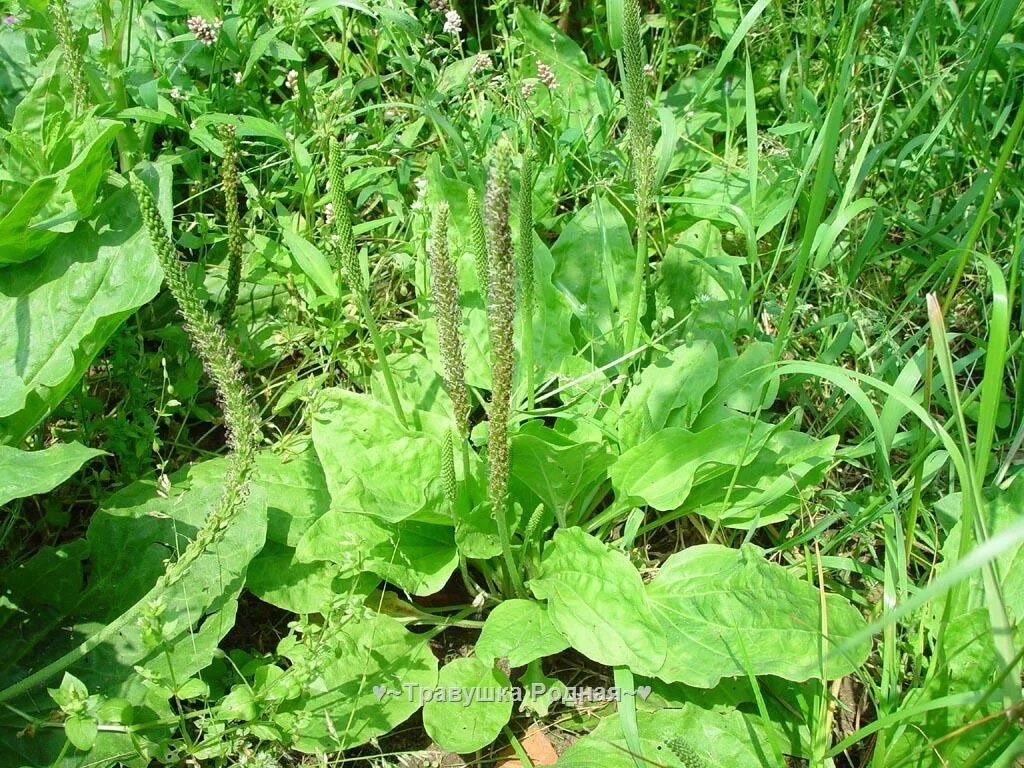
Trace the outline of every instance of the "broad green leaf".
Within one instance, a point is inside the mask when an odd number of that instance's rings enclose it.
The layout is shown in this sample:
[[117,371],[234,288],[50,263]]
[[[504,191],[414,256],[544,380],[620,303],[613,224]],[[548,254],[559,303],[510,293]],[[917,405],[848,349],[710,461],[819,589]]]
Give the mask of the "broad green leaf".
[[739,4],[733,0],[714,0],[713,5],[714,27],[717,34],[724,40],[729,40],[735,32],[741,16]]
[[287,451],[265,450],[258,453],[253,481],[254,487],[261,489],[267,498],[268,508],[267,539],[271,541],[289,546],[295,546],[304,532],[316,519],[327,511],[330,505],[330,497],[324,473],[311,442],[305,440],[299,449]]
[[634,252],[628,228],[620,212],[602,196],[598,196],[579,211],[565,227],[550,252],[554,260],[553,283],[566,297],[582,329],[584,343],[594,342],[602,351],[598,362],[608,362],[620,354],[623,315],[628,311],[633,290]]
[[254,66],[266,53],[278,36],[284,29],[284,25],[276,25],[260,34],[248,47],[248,56],[243,71],[243,78],[248,77]]
[[[756,209],[753,205],[748,171],[744,168],[736,169],[728,168],[722,164],[715,164],[687,178],[686,200],[679,205],[677,212],[689,215],[698,221],[708,219],[736,226],[740,223],[734,208],[739,209],[747,220],[755,227],[755,235],[758,240],[781,223],[792,208],[799,175],[785,163],[767,163],[762,166],[763,174],[759,180]],[[743,104],[741,97],[734,107],[742,115]],[[710,96],[720,99],[721,93]],[[743,90],[736,88],[737,97]]]
[[695,429],[704,429],[736,411],[750,413],[769,408],[775,400],[778,390],[778,378],[773,376],[774,360],[771,343],[755,342],[746,347],[739,356],[722,359],[719,363],[717,380],[707,393],[700,414],[693,425]]
[[415,595],[429,595],[441,590],[459,563],[451,527],[407,520],[396,523],[385,522],[365,514],[348,512],[333,507],[307,530],[298,544],[295,557],[301,562],[331,561],[338,564],[340,574],[349,577],[369,571]]
[[43,547],[32,557],[9,571],[6,576],[6,588],[10,594],[17,595],[17,607],[25,612],[37,611],[42,615],[52,611],[65,612],[76,606],[84,581],[83,562],[88,556],[87,542],[78,539],[55,547]]
[[[483,305],[483,301],[477,294],[463,295],[461,300],[463,324],[462,328],[466,368],[465,373],[466,382],[471,387],[490,390],[491,386],[488,327],[487,313]],[[435,370],[439,375],[442,370],[442,364],[436,320],[431,313],[424,323],[423,341],[429,357],[433,362]]]
[[281,228],[282,236],[286,245],[303,274],[312,282],[323,295],[336,299],[340,297],[339,276],[338,271],[332,267],[326,256],[320,250],[301,235],[293,231],[287,222],[281,222]]
[[360,511],[394,523],[420,513],[435,513],[443,503],[439,477],[441,464],[439,442],[433,438],[401,426],[391,409],[368,396],[338,389],[324,391],[318,403],[313,421],[312,434],[314,446],[322,464],[334,505],[349,512]]
[[66,107],[71,104],[73,97],[71,86],[65,72],[62,52],[55,48],[46,58],[31,89],[18,104],[11,122],[12,132],[31,135],[42,148],[51,147],[56,144],[59,136],[63,134],[70,119],[70,111]]
[[474,657],[456,658],[440,669],[438,674],[437,691],[440,695],[425,702],[423,709],[423,724],[428,735],[443,749],[462,754],[473,752],[492,743],[510,719],[513,707],[511,683],[505,674]]
[[[325,477],[309,436],[297,437],[287,445],[279,445],[262,450],[257,454],[255,470],[251,481],[254,488],[260,490],[267,499],[268,509],[267,540],[293,549],[307,528],[329,509],[331,501]],[[187,487],[212,483],[224,472],[227,459],[215,459],[191,466],[185,473],[171,477],[175,485]]]
[[[117,656],[143,666],[169,680],[172,668],[175,680],[183,680],[208,665],[222,636],[234,625],[235,599],[243,586],[248,564],[265,544],[266,500],[257,491],[223,534],[223,538],[194,561],[184,578],[157,598],[163,606],[161,617],[171,642],[164,653],[159,647],[148,649],[138,640],[137,629],[111,641]],[[163,572],[169,554],[182,551],[218,503],[222,490],[220,482],[196,487],[167,499],[130,495],[118,496],[91,521],[87,537],[92,548],[91,571],[99,576],[87,588],[90,610],[110,621],[128,605],[148,593],[159,574]],[[103,653],[90,657],[100,673]],[[205,620],[198,630],[192,627],[205,616]]]
[[[264,544],[266,505],[257,492],[224,532],[222,538],[203,553],[178,583],[158,593],[152,590],[170,558],[187,546],[220,497],[222,485],[218,482],[162,497],[152,483],[137,483],[116,494],[94,515],[87,533],[90,578],[79,592],[46,598],[40,582],[24,577],[9,584],[8,607],[32,606],[30,611],[7,610],[0,638],[7,650],[6,667],[1,673],[4,683],[20,679],[96,632],[144,597],[146,606],[141,616],[73,666],[71,671],[94,693],[126,699],[140,717],[174,717],[167,702],[175,688],[210,664],[221,641],[234,624],[237,602],[249,561]],[[53,764],[64,743],[42,729],[34,734],[23,734],[12,747],[27,764]],[[134,763],[132,742],[101,731],[90,759],[122,754],[126,762]],[[33,692],[14,702],[21,710],[42,716],[50,709]],[[41,621],[66,628],[42,637],[36,631]],[[161,738],[168,728],[156,727],[139,738]],[[36,592],[27,600],[25,591]],[[6,747],[13,743],[1,736]]]
[[[443,384],[439,368],[435,369],[433,362],[421,353],[397,353],[388,356],[388,360],[399,397],[407,415],[416,429],[442,435],[451,428],[451,400]],[[377,402],[391,404],[384,377],[379,369],[373,372],[371,382],[372,392]],[[424,418],[428,413],[435,419]],[[436,425],[441,429],[433,429]]]
[[623,18],[624,14],[623,5],[623,0],[613,0],[608,3],[606,8],[607,18],[608,41],[612,48],[617,50],[623,47]]
[[485,560],[502,554],[501,543],[495,519],[490,513],[490,506],[485,502],[476,505],[468,512],[458,517],[455,522],[455,540],[460,554],[468,558]]
[[[250,115],[239,115],[209,112],[196,119],[195,124],[192,130],[194,136],[198,133],[205,132],[209,136],[213,136],[209,131],[209,126],[228,124],[235,126],[236,134],[241,137],[269,139],[284,144],[288,143],[287,133],[278,125],[266,119]],[[223,145],[217,139],[215,148],[217,156],[223,156]]]
[[377,17],[382,25],[394,28],[410,35],[419,35],[423,31],[420,23],[416,17],[405,11],[389,7],[382,5],[378,5],[374,10]]
[[[652,764],[669,768],[775,768],[766,758],[772,752],[763,742],[765,735],[759,719],[729,708],[706,709],[694,704],[686,704],[681,708],[638,713],[637,719],[644,759]],[[618,717],[607,717],[589,734],[580,739],[567,749],[556,764],[557,768],[636,768],[637,763],[626,747]]]
[[494,608],[488,616],[475,647],[476,656],[488,665],[501,658],[507,659],[509,666],[514,668],[524,666],[535,660],[561,652],[569,646],[568,642],[555,627],[548,615],[548,609],[543,605],[532,600],[513,599],[502,602]]
[[70,672],[64,672],[59,689],[48,689],[49,695],[64,712],[72,712],[83,709],[89,694],[87,686]]
[[273,721],[292,738],[292,747],[306,753],[339,750],[362,744],[395,728],[419,709],[418,691],[434,689],[437,679],[437,662],[426,637],[407,632],[398,621],[383,615],[374,615],[364,619],[354,619],[328,630],[313,649],[288,637],[277,650],[295,665],[309,665],[317,675],[303,687],[300,697],[283,702],[273,716]]
[[17,109],[11,132],[0,136],[0,143],[4,144],[4,184],[0,191],[0,265],[25,262],[38,256],[63,233],[71,232],[78,221],[88,218],[92,212],[103,177],[113,163],[111,144],[123,126],[120,122],[99,118],[89,112],[72,119],[71,99],[58,55],[53,54],[44,66],[39,79]]
[[699,411],[703,397],[718,377],[718,358],[713,345],[706,341],[698,340],[678,346],[663,356],[656,359],[643,370],[637,383],[631,387],[621,409],[618,428],[620,449],[625,450],[635,446],[666,426],[689,428]]
[[655,290],[659,324],[667,330],[683,323],[683,330],[677,329],[669,338],[691,337],[697,332],[715,342],[720,351],[731,345],[733,339],[748,320],[749,310],[740,267],[745,260],[727,255],[722,246],[721,233],[708,221],[701,219],[681,233],[674,243],[670,244],[657,268]]
[[665,428],[634,448],[623,453],[611,469],[612,485],[622,499],[635,498],[660,511],[673,511],[684,502],[695,484],[752,462],[775,428],[768,423],[747,417],[735,416],[697,433],[675,427]]
[[667,648],[663,632],[647,600],[643,583],[637,570],[622,552],[613,551],[599,540],[577,528],[559,529],[545,551],[538,576],[528,583],[537,599],[547,599],[549,619],[575,649],[594,661],[610,666],[624,665],[641,674],[649,674],[663,666]]
[[76,442],[57,444],[39,451],[22,451],[12,447],[0,445],[0,506],[11,500],[49,491],[61,484],[79,470],[88,460],[104,453],[103,451],[86,447]]
[[[17,444],[68,393],[117,327],[130,314],[157,294],[163,274],[147,237],[132,193],[127,187],[105,199],[91,222],[80,222],[73,233],[63,238],[35,260],[30,270],[12,266],[0,270],[4,290],[0,295],[0,443]],[[169,172],[160,168],[160,199],[166,209],[169,202]]]
[[605,478],[614,458],[601,443],[579,443],[539,424],[529,422],[513,437],[511,443],[511,474],[513,479],[521,483],[539,498],[558,519],[566,519],[574,501],[583,497]]
[[839,439],[839,435],[817,440],[803,433],[787,430],[774,433],[761,449],[754,461],[738,470],[734,477],[732,473],[720,475],[694,487],[680,509],[681,513],[690,511],[729,526],[743,528],[777,523],[797,513],[806,500],[803,491],[821,482],[832,461]]
[[519,711],[533,713],[542,718],[547,716],[551,707],[567,700],[569,695],[566,685],[556,678],[550,677],[544,674],[541,662],[537,660],[529,664],[527,668],[517,681],[523,690],[523,700]]
[[285,610],[298,614],[325,612],[332,602],[343,597],[366,597],[377,585],[377,579],[369,574],[354,578],[346,578],[338,573],[337,567],[332,563],[321,561],[308,563],[298,561],[292,548],[268,542],[261,553],[254,558],[247,571],[246,588],[262,600]]
[[[153,749],[159,748],[150,738],[161,739],[171,738],[168,729],[156,727],[141,736],[127,733],[123,727],[105,731],[99,731],[89,751],[84,753],[68,746],[69,739],[62,728],[40,728],[28,738],[16,721],[12,721],[0,731],[0,749],[4,750],[4,756],[12,766],[28,766],[45,765],[49,768],[94,768],[98,766],[116,765],[128,768],[145,768],[151,764],[150,759],[139,753],[139,747]],[[140,709],[137,714],[144,717],[147,713]],[[53,709],[52,705],[42,714],[48,714]],[[165,715],[173,718],[173,714],[168,710]]]
[[855,671],[867,659],[871,642],[865,641],[843,656],[835,651],[866,626],[859,612],[841,596],[825,595],[825,616],[822,615],[822,597],[817,587],[795,577],[785,569],[764,559],[760,550],[750,545],[738,550],[712,544],[694,546],[669,557],[647,588],[647,596],[672,651],[654,675],[662,680],[706,688],[714,687],[721,678],[748,675],[772,675],[797,682],[817,677],[835,679]]
[[315,0],[305,4],[303,15],[306,19],[311,19],[321,15],[330,10],[345,8],[351,9],[373,18],[374,14],[369,7],[355,0]]
[[64,729],[69,742],[76,748],[83,751],[90,750],[95,743],[98,733],[98,723],[96,719],[90,716],[82,715],[71,715],[65,720]]
[[[572,315],[570,303],[566,297],[552,282],[555,265],[550,249],[534,236],[534,270],[536,287],[533,323],[534,343],[534,365],[541,371],[536,381],[541,381],[558,373],[564,359],[573,353],[574,343],[570,326]],[[517,348],[521,349],[525,314],[521,308],[518,314],[520,322],[517,328]],[[526,380],[520,364],[517,374],[521,380]]]

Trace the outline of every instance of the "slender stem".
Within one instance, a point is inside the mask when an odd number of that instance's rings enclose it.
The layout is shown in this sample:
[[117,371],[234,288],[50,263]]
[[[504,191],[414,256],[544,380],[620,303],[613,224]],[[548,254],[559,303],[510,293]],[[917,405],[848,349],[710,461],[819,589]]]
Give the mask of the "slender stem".
[[525,586],[522,579],[519,568],[514,556],[512,549],[507,510],[507,500],[503,500],[494,510],[497,530],[505,564],[513,590],[518,597],[526,594]]
[[625,339],[624,352],[628,354],[634,347],[639,324],[640,306],[641,298],[645,291],[645,279],[648,262],[648,244],[646,226],[646,216],[638,216],[637,225],[637,234],[636,257],[632,287],[633,287],[633,294],[631,298]]
[[41,684],[65,670],[126,627],[138,614],[141,608],[151,600],[151,592],[133,605],[115,620],[68,652],[49,664],[0,692],[0,702],[11,700]]
[[534,329],[533,314],[529,306],[524,313],[523,360],[525,370],[527,394],[527,410],[532,412],[535,406],[535,398],[534,391],[535,387],[534,372]]

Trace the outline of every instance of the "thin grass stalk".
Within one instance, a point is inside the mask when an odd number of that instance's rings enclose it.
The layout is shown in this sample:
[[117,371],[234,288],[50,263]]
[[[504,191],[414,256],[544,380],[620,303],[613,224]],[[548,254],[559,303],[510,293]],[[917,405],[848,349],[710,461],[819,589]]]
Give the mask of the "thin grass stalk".
[[399,422],[404,426],[407,422],[387,356],[387,352],[370,304],[368,288],[364,282],[357,255],[353,225],[353,213],[345,192],[340,143],[332,137],[329,147],[329,182],[333,213],[334,236],[331,241],[337,260],[337,264],[355,297],[379,362],[391,403]]
[[238,152],[234,125],[223,125],[220,130],[220,136],[224,146],[224,155],[221,165],[221,174],[225,206],[225,220],[227,232],[227,273],[224,297],[221,308],[221,323],[226,326],[230,324],[238,299],[242,262],[243,236],[239,211],[238,194],[240,185],[238,167]]
[[1001,149],[981,204],[963,244],[956,268],[949,288],[942,303],[943,316],[948,314],[970,255],[985,223],[995,195],[999,188],[1011,155],[1019,140],[1024,126],[1024,109],[1019,109]]
[[512,552],[507,507],[507,495],[510,463],[509,444],[509,430],[512,388],[514,376],[514,328],[516,305],[515,267],[509,222],[509,182],[510,152],[507,144],[501,143],[488,177],[484,206],[484,214],[487,230],[489,288],[488,293],[488,308],[492,385],[489,421],[488,454],[488,497],[496,522],[509,580],[518,595],[525,593],[520,573]]
[[533,193],[535,177],[533,166],[533,150],[527,149],[523,154],[518,204],[519,224],[519,235],[516,245],[516,263],[519,270],[519,280],[521,288],[524,325],[523,342],[523,365],[525,369],[527,402],[527,409],[532,411],[535,405],[534,356],[534,330],[535,294],[536,283],[533,247],[534,231],[533,206]]
[[844,114],[854,65],[856,48],[860,40],[860,31],[867,19],[867,8],[861,3],[848,38],[837,90],[827,113],[824,124],[815,140],[817,159],[806,219],[803,224],[800,244],[781,318],[777,324],[777,331],[774,346],[774,358],[779,359],[791,327],[793,315],[811,256],[815,235],[823,219],[832,181]]
[[52,678],[116,635],[138,618],[142,610],[184,577],[195,562],[222,538],[248,500],[250,481],[261,436],[261,420],[255,405],[255,398],[245,379],[240,362],[223,329],[215,317],[206,310],[196,288],[188,278],[187,273],[170,239],[152,194],[141,179],[133,176],[131,183],[139,204],[141,217],[164,272],[168,286],[179,307],[191,342],[215,388],[225,423],[227,443],[231,450],[220,496],[214,509],[180,556],[170,564],[147,593],[117,618],[59,658],[0,692],[0,702],[11,700]]
[[[974,543],[984,544],[990,537],[984,517],[984,502],[979,485],[975,479],[976,465],[954,372],[941,308],[935,295],[930,293],[927,298],[929,321],[935,340],[935,352],[962,441],[964,468],[960,478],[963,499],[961,515],[958,560],[963,560],[972,549]],[[1020,699],[1020,665],[1013,662],[1016,652],[1013,643],[1013,626],[1008,616],[996,563],[988,561],[982,570],[986,606],[993,634],[993,643],[1003,665],[1014,669],[1004,686],[1004,703],[1009,707]],[[960,584],[949,593],[943,614],[943,621],[938,634],[941,642],[945,634],[945,624],[961,590]],[[939,667],[943,654],[937,650],[935,667]]]

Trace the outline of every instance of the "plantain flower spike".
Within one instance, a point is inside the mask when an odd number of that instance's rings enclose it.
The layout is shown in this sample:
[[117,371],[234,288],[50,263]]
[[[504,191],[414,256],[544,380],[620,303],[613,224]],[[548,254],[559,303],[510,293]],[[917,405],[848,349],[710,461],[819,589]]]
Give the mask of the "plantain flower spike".
[[492,509],[504,508],[509,472],[509,451],[508,438],[512,387],[514,374],[514,358],[513,333],[516,305],[515,269],[509,222],[509,172],[511,164],[511,151],[508,142],[502,142],[498,147],[487,181],[484,205],[489,261],[488,312],[492,383],[490,421],[488,444],[489,466],[488,491]]
[[249,482],[261,436],[260,418],[255,406],[255,399],[245,379],[240,362],[221,325],[205,308],[195,285],[188,279],[185,267],[179,259],[151,192],[141,179],[136,176],[131,179],[131,185],[138,201],[141,217],[164,272],[168,286],[179,307],[190,339],[215,387],[227,430],[227,441],[232,451],[223,483],[223,489],[217,506],[180,557],[170,565],[161,582],[166,586],[175,583],[202,554],[223,535],[224,531],[242,509],[248,496]]
[[76,34],[71,22],[69,5],[67,0],[54,0],[50,6],[55,32],[62,50],[66,69],[72,88],[76,109],[81,111],[87,108],[89,104],[88,92],[83,55],[77,43]]
[[329,148],[329,158],[328,177],[330,190],[333,222],[335,234],[332,240],[343,275],[353,291],[362,291],[364,287],[356,250],[352,219],[352,210],[345,192],[342,163],[342,154],[340,142],[335,138],[331,138]]
[[225,204],[225,219],[227,232],[228,266],[225,293],[221,308],[221,320],[224,325],[228,325],[234,312],[238,296],[242,263],[243,237],[238,202],[238,192],[240,186],[238,168],[238,152],[234,125],[225,124],[220,128],[220,137],[224,145],[224,156],[221,166],[221,174]]
[[465,377],[465,362],[462,329],[462,318],[459,303],[459,286],[456,268],[448,247],[448,226],[450,214],[448,204],[442,203],[434,212],[431,238],[428,249],[434,307],[437,321],[444,382],[452,402],[456,428],[461,438],[468,438],[470,402]]
[[641,11],[638,0],[625,0],[623,8],[623,34],[626,107],[628,138],[632,167],[634,191],[636,199],[636,216],[638,229],[644,228],[648,218],[654,174],[651,114],[647,100],[647,78],[645,74]]
[[532,149],[528,149],[523,153],[518,204],[519,226],[519,235],[516,245],[516,263],[519,273],[523,302],[523,310],[531,317],[534,305],[535,283],[533,247],[534,226],[533,211],[533,193],[535,177],[533,166],[534,154]]
[[486,303],[489,286],[489,261],[485,228],[478,196],[475,190],[469,189],[467,201],[469,213],[469,222],[471,238],[471,243],[481,294]]

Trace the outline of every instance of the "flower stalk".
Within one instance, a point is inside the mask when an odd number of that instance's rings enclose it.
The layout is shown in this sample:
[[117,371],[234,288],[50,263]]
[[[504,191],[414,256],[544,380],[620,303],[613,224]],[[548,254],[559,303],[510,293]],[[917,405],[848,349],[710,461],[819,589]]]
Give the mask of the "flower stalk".
[[230,324],[237,302],[241,275],[243,239],[238,200],[238,193],[240,185],[238,169],[238,152],[234,125],[223,125],[220,130],[220,137],[224,145],[224,157],[221,164],[221,174],[225,206],[225,217],[227,233],[227,272],[225,292],[221,308],[221,323],[226,326]]
[[431,274],[432,295],[438,330],[439,343],[444,383],[453,405],[453,420],[456,433],[466,441],[469,436],[469,422],[470,400],[465,378],[465,361],[462,331],[462,316],[459,304],[459,289],[457,272],[448,247],[448,226],[450,214],[447,204],[441,204],[435,211],[432,224],[432,233],[428,251]]
[[623,11],[623,50],[627,131],[635,205],[635,215],[637,231],[636,254],[633,285],[625,335],[624,353],[629,354],[634,347],[639,326],[641,299],[645,292],[645,280],[648,263],[647,227],[649,219],[654,172],[651,114],[647,101],[647,80],[644,68],[645,52],[642,35],[642,17],[638,0],[625,0]]
[[215,388],[224,419],[227,441],[231,451],[223,481],[223,489],[214,509],[178,558],[170,563],[151,589],[118,617],[57,659],[0,692],[0,702],[9,701],[54,677],[118,634],[150,609],[167,590],[182,580],[196,561],[222,538],[248,500],[251,476],[261,438],[261,420],[255,405],[255,398],[245,379],[240,362],[221,325],[204,306],[198,291],[191,281],[171,241],[151,192],[142,180],[134,175],[130,183],[138,201],[141,217],[163,270],[168,287],[179,307],[191,342]]
[[72,89],[76,112],[81,112],[89,106],[88,87],[85,72],[83,55],[77,44],[76,34],[71,22],[69,5],[67,0],[55,0],[50,6],[55,32],[63,53],[65,65]]
[[529,148],[523,153],[522,161],[518,202],[519,234],[516,244],[516,264],[519,271],[524,325],[523,342],[523,365],[525,369],[527,396],[527,408],[532,411],[534,407],[534,322],[535,300],[535,271],[533,247],[534,230],[533,211],[533,190],[534,186],[533,151]]
[[488,177],[484,202],[484,218],[487,230],[489,288],[488,293],[488,317],[491,358],[492,387],[489,420],[488,455],[488,498],[494,515],[509,577],[516,592],[522,594],[525,590],[512,551],[507,505],[507,495],[510,465],[509,431],[512,389],[514,374],[514,328],[516,304],[515,268],[509,220],[510,197],[509,174],[511,159],[508,143],[501,143]]

